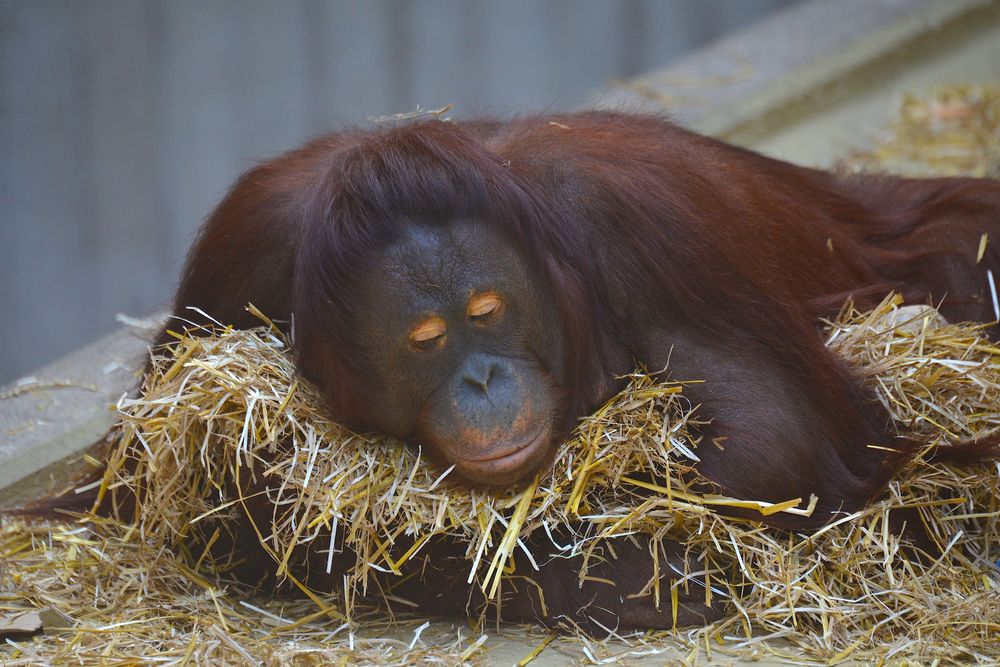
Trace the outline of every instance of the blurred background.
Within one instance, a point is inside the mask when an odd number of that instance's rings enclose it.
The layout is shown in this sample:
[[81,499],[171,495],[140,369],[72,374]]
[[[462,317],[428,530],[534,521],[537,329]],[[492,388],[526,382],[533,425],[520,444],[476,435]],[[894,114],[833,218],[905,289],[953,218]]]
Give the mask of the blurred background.
[[311,136],[379,116],[454,103],[453,117],[575,108],[585,103],[596,89],[607,82],[663,67],[681,54],[797,0],[480,0],[274,1],[0,0],[0,383],[8,382],[117,327],[116,312],[142,317],[168,303],[192,235],[235,178],[256,161],[295,146]]

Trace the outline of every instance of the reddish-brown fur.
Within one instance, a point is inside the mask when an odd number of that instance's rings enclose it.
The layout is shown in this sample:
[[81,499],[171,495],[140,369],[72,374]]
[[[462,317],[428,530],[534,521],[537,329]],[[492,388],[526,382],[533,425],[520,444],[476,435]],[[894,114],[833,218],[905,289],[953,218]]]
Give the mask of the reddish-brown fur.
[[[664,318],[685,322],[684,336],[714,340],[738,364],[758,364],[777,370],[790,387],[811,394],[808,419],[827,439],[819,438],[801,455],[754,433],[755,415],[722,415],[729,441],[750,443],[753,457],[721,457],[703,465],[703,472],[732,494],[783,499],[818,491],[825,502],[814,523],[826,522],[832,509],[857,507],[878,492],[900,460],[866,445],[896,442],[883,412],[867,400],[847,370],[824,347],[817,331],[818,318],[831,315],[851,296],[864,308],[896,289],[913,302],[941,301],[943,315],[954,321],[994,319],[985,271],[1000,274],[1000,183],[967,178],[912,180],[870,175],[846,176],[794,166],[694,134],[658,118],[595,112],[499,122],[449,123],[435,121],[329,136],[254,169],[241,178],[207,224],[192,251],[176,302],[179,315],[190,304],[239,327],[256,324],[242,309],[249,300],[277,318],[294,318],[302,371],[325,389],[334,417],[364,424],[364,368],[358,367],[350,301],[341,299],[373,248],[390,240],[407,218],[486,215],[511,229],[550,280],[567,342],[569,419],[580,417],[606,397],[623,365],[622,339],[631,344],[656,331]],[[730,390],[755,394],[759,403],[792,399],[735,379]],[[725,412],[727,397],[723,384],[702,401]],[[974,257],[983,233],[994,239],[979,265]],[[810,522],[776,514],[770,521],[803,527]],[[623,331],[639,319],[650,332]],[[726,364],[713,346],[711,364]],[[803,484],[798,466],[812,467]],[[686,370],[685,360],[678,352],[675,367]]]
[[[363,427],[372,408],[365,393],[365,368],[354,328],[355,282],[374,254],[412,220],[486,219],[510,232],[550,286],[564,341],[564,430],[607,398],[634,363],[663,364],[670,353],[674,373],[708,381],[693,394],[727,451],[704,444],[701,472],[730,495],[776,501],[817,493],[821,504],[812,519],[777,513],[763,520],[786,528],[810,528],[829,521],[833,512],[858,508],[877,494],[913,446],[897,438],[883,410],[868,398],[853,374],[826,349],[818,331],[818,318],[834,315],[848,297],[866,309],[895,289],[917,304],[933,300],[950,321],[994,321],[986,271],[1000,279],[1000,182],[965,178],[911,180],[872,175],[845,176],[784,163],[692,133],[657,117],[592,112],[497,121],[450,123],[431,121],[331,135],[255,168],[241,177],[204,227],[191,252],[176,299],[176,315],[197,320],[193,305],[223,322],[246,328],[259,323],[243,309],[249,301],[274,318],[291,320],[301,372],[322,388],[334,418]],[[996,441],[977,443],[975,456],[995,456]],[[979,264],[976,255],[981,235],[992,239]],[[899,453],[870,448],[870,444],[892,445]]]

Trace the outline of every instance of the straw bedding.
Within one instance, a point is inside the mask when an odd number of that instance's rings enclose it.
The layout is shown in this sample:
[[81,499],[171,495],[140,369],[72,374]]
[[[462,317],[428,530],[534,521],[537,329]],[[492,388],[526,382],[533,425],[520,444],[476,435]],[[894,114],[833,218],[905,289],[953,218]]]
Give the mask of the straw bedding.
[[[80,623],[72,636],[79,655],[113,649],[125,654],[219,659],[232,652],[277,659],[294,653],[332,660],[342,654],[373,661],[454,659],[470,649],[467,639],[407,652],[401,642],[354,637],[373,624],[370,605],[356,603],[370,569],[394,570],[417,551],[396,552],[392,542],[400,535],[455,534],[468,544],[469,566],[489,592],[501,584],[504,563],[520,537],[555,525],[574,529],[573,548],[585,554],[604,539],[640,531],[665,539],[683,539],[700,570],[681,576],[679,586],[701,586],[707,595],[729,598],[732,614],[708,631],[713,638],[738,638],[744,650],[782,637],[803,655],[817,658],[908,655],[990,660],[999,658],[1000,609],[995,603],[1000,587],[1000,469],[933,464],[921,455],[892,485],[883,500],[812,535],[790,535],[712,513],[718,505],[756,506],[763,511],[809,511],[806,498],[776,506],[694,493],[690,487],[691,460],[698,448],[687,428],[698,420],[697,410],[684,401],[683,385],[635,373],[627,389],[581,424],[573,439],[562,446],[554,466],[525,488],[496,495],[461,490],[413,450],[393,441],[352,435],[324,418],[313,390],[295,377],[284,340],[269,327],[250,331],[225,330],[212,337],[185,337],[171,354],[159,358],[142,397],[121,401],[123,439],[113,451],[105,487],[139,489],[139,521],[131,529],[111,521],[54,527],[7,525],[3,537],[7,579],[22,596],[38,606],[55,606]],[[943,324],[932,309],[896,309],[899,299],[890,299],[865,316],[848,310],[829,330],[829,344],[861,371],[904,432],[922,435],[932,448],[1000,431],[1000,352],[973,326]],[[298,543],[325,550],[332,526],[361,556],[343,591],[287,602],[279,612],[269,611],[206,562],[203,549],[191,550],[193,525],[205,536],[231,525],[242,507],[229,482],[253,471],[267,479],[275,509],[270,525],[257,526],[280,572]],[[888,523],[888,512],[913,507],[944,555],[931,562],[909,561]],[[638,478],[654,471],[664,485],[652,489]],[[667,614],[675,598],[673,589],[658,591]],[[287,632],[296,638],[295,646],[278,640]]]
[[[932,308],[900,308],[899,298],[891,297],[870,314],[847,309],[827,327],[829,346],[855,367],[892,416],[901,434],[921,437],[927,448],[898,475],[880,501],[811,535],[791,534],[714,513],[721,506],[751,507],[762,513],[811,511],[811,498],[792,499],[777,505],[694,492],[700,412],[684,398],[685,383],[636,371],[625,390],[581,423],[549,469],[519,488],[496,494],[462,489],[418,451],[387,439],[350,433],[325,419],[315,390],[296,376],[286,342],[262,315],[262,327],[252,331],[217,330],[210,336],[181,336],[171,352],[160,352],[140,398],[120,401],[120,434],[99,492],[106,497],[129,489],[139,501],[134,525],[92,517],[48,525],[6,521],[0,533],[0,624],[15,609],[52,609],[42,638],[7,639],[10,664],[35,664],[42,661],[131,663],[137,660],[228,664],[239,660],[305,664],[356,661],[378,664],[449,664],[484,660],[482,627],[424,631],[423,619],[401,619],[386,639],[387,617],[373,605],[372,573],[396,571],[435,535],[450,535],[467,545],[468,572],[491,598],[502,592],[513,550],[525,548],[524,536],[560,530],[553,543],[587,556],[605,540],[637,533],[686,542],[690,571],[675,572],[676,586],[649,586],[667,615],[675,609],[679,590],[702,590],[707,601],[724,598],[730,613],[708,629],[626,636],[623,643],[598,644],[580,637],[576,649],[587,660],[679,649],[754,658],[769,654],[822,662],[914,659],[997,663],[1000,653],[1000,463],[976,467],[933,462],[932,452],[1000,432],[1000,351],[977,326],[945,324]],[[276,575],[302,590],[300,596],[264,596],[231,579],[224,547],[247,504],[265,493],[272,516],[249,528],[271,556]],[[295,569],[303,549],[324,555],[343,543],[359,556],[334,593],[310,590]],[[922,523],[940,555],[914,560],[890,526],[890,514],[907,508]]]

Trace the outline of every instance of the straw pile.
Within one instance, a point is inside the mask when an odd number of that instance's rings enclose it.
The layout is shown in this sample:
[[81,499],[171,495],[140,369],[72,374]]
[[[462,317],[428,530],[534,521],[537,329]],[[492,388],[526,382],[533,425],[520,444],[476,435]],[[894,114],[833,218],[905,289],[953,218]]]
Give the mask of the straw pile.
[[[137,523],[141,536],[182,548],[196,561],[207,556],[190,548],[193,526],[204,536],[256,521],[250,528],[274,559],[278,576],[296,579],[292,566],[301,547],[313,546],[332,557],[346,545],[357,555],[358,565],[349,572],[347,587],[364,591],[371,570],[396,573],[434,535],[449,535],[467,544],[471,575],[481,574],[484,589],[493,598],[518,540],[539,529],[572,528],[579,543],[659,524],[683,507],[704,515],[713,504],[752,507],[767,513],[778,511],[805,512],[797,498],[781,506],[698,494],[689,489],[697,443],[687,432],[696,412],[684,399],[682,382],[660,382],[636,372],[627,389],[596,412],[558,452],[554,464],[525,487],[498,493],[485,490],[471,491],[425,461],[420,451],[392,439],[354,434],[327,419],[315,389],[296,377],[286,342],[274,327],[248,331],[224,330],[213,336],[186,336],[156,359],[140,398],[121,400],[121,440],[111,453],[101,495],[124,489],[138,497]],[[253,497],[265,492],[272,516],[264,523],[248,508]],[[647,473],[666,480],[661,488],[643,480]]]
[[161,545],[139,539],[133,529],[117,522],[99,519],[95,522],[63,525],[8,522],[0,529],[0,629],[11,615],[41,610],[45,636],[5,635],[6,643],[0,646],[0,662],[6,666],[62,664],[143,665],[149,664],[252,665],[314,665],[321,664],[426,665],[481,664],[486,637],[463,628],[426,628],[425,619],[395,618],[391,628],[385,618],[359,612],[352,625],[325,606],[318,608],[310,599],[261,595],[243,585],[212,573],[197,573]]
[[[122,399],[122,440],[112,453],[104,487],[109,494],[126,487],[139,492],[138,520],[132,529],[110,522],[61,528],[9,526],[3,536],[8,582],[36,606],[54,606],[83,623],[92,618],[105,631],[75,629],[78,650],[96,650],[108,642],[106,609],[117,609],[115,633],[130,655],[183,655],[183,651],[233,651],[264,658],[292,650],[269,625],[306,633],[293,650],[318,650],[315,633],[328,635],[350,619],[352,631],[364,635],[371,608],[355,604],[371,568],[394,571],[433,534],[453,534],[468,543],[469,566],[488,592],[495,592],[518,538],[557,526],[573,531],[573,548],[586,555],[599,541],[640,531],[662,539],[684,539],[699,572],[677,573],[678,585],[662,592],[666,614],[682,586],[700,586],[707,598],[728,597],[733,613],[700,636],[723,640],[720,650],[789,651],[817,658],[920,656],[989,661],[999,658],[1000,607],[995,603],[1000,587],[1000,469],[935,464],[920,456],[891,486],[885,499],[812,535],[791,535],[713,513],[717,505],[755,506],[763,512],[809,512],[808,503],[793,500],[777,506],[692,492],[690,482],[697,442],[688,431],[698,414],[683,398],[683,383],[661,382],[637,372],[627,389],[579,426],[574,438],[562,446],[554,466],[525,487],[495,495],[461,490],[413,450],[396,442],[353,435],[323,417],[315,391],[296,377],[283,339],[270,326],[252,331],[223,330],[210,337],[183,337],[172,353],[159,358],[141,399]],[[830,329],[830,345],[859,369],[903,430],[924,437],[930,449],[1000,431],[1000,351],[974,326],[944,324],[932,309],[898,310],[899,299],[890,297],[873,313],[846,312]],[[297,582],[317,606],[291,602],[280,613],[227,594],[222,562],[205,555],[204,538],[234,525],[243,512],[240,490],[263,481],[275,509],[270,522],[256,527],[280,574]],[[332,531],[363,556],[335,596],[309,591],[289,567],[296,544],[327,550]],[[932,561],[911,561],[888,522],[889,511],[914,509],[943,554]],[[327,659],[362,647],[357,636],[337,642],[343,628],[321,646]],[[398,642],[377,643],[365,660],[402,660]],[[451,649],[438,647],[404,659],[455,657],[470,650],[465,640]],[[399,554],[393,542],[406,533],[417,537],[416,545]],[[192,527],[201,527],[202,543],[192,550]],[[643,473],[653,473],[663,484],[642,483]],[[145,611],[122,601],[142,597]],[[165,546],[173,545],[186,559],[173,558]]]
[[897,117],[871,147],[857,152],[844,161],[844,166],[854,169],[884,171],[907,176],[968,176],[1000,178],[1000,86],[987,84],[942,86],[926,95],[907,94],[902,97]]

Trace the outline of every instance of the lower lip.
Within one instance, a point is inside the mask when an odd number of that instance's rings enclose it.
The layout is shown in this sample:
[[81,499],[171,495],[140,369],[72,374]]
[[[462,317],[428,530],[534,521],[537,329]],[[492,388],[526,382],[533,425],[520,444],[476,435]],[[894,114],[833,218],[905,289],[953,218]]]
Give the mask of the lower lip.
[[500,473],[519,468],[535,454],[546,435],[547,431],[543,429],[527,443],[514,451],[496,457],[485,459],[467,459],[459,466],[471,471],[494,473]]

